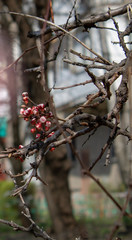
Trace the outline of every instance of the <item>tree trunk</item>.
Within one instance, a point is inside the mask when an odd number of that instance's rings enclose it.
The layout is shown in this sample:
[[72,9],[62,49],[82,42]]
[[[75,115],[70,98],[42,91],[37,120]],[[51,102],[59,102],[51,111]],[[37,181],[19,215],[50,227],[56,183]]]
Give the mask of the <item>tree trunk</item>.
[[54,231],[58,240],[65,239],[70,239],[74,236],[75,238],[76,234],[75,232],[76,230],[76,225],[75,220],[72,213],[72,208],[70,196],[70,191],[68,181],[68,174],[71,167],[71,164],[67,157],[66,151],[64,146],[61,146],[53,152],[47,154],[46,158],[43,162],[40,168],[40,172],[42,177],[48,184],[48,186],[43,186],[44,191],[46,199],[47,199],[49,210],[53,223],[53,225]]

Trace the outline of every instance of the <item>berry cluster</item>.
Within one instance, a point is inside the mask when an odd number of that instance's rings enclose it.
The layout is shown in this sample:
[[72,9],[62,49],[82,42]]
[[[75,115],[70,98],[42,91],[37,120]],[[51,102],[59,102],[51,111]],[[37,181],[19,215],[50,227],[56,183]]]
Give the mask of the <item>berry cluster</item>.
[[[52,112],[49,111],[48,106],[42,103],[31,107],[28,106],[29,101],[30,102],[32,102],[29,97],[28,94],[28,92],[23,92],[22,94],[24,105],[21,105],[20,113],[21,117],[23,117],[25,121],[29,121],[31,125],[31,133],[34,134],[34,133],[36,134],[36,138],[43,136],[43,139],[45,139],[45,136],[48,137],[52,136],[55,133],[53,132],[52,132],[47,136],[46,132],[50,129],[51,125],[51,121],[53,117],[53,116]],[[50,151],[52,151],[56,148],[51,148]],[[20,145],[19,148],[21,148],[24,146]]]

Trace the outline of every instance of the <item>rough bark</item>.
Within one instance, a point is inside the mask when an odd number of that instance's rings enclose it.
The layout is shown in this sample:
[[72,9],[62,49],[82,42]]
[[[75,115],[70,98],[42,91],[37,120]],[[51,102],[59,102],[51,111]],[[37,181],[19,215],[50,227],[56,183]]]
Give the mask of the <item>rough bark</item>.
[[68,181],[68,174],[71,167],[71,162],[67,158],[67,156],[66,151],[64,146],[60,146],[54,153],[49,153],[47,156],[40,169],[41,175],[43,175],[44,179],[49,184],[47,185],[49,186],[43,187],[48,204],[49,208],[49,211],[53,221],[53,227],[58,239],[71,239],[71,237],[75,236],[76,226],[76,225],[72,212],[72,208],[70,196],[70,191]]

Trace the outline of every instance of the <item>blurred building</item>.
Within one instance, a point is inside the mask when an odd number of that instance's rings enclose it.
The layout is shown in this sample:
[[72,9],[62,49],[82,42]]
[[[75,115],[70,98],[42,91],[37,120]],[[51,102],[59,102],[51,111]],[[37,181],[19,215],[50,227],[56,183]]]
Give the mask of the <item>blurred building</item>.
[[[87,95],[96,92],[96,88],[92,83],[85,85],[70,88],[62,90],[59,88],[76,84],[88,80],[88,76],[82,67],[72,65],[64,62],[63,60],[66,56],[73,61],[78,61],[78,58],[69,51],[71,49],[88,56],[92,57],[92,54],[84,48],[76,41],[68,36],[65,36],[62,42],[60,51],[56,61],[51,64],[49,74],[49,87],[53,88],[52,93],[54,97],[54,101],[60,115],[66,117],[69,113],[73,111],[76,106],[83,103],[85,100]],[[123,52],[118,43],[114,46],[113,42],[119,42],[118,37],[115,31],[103,29],[104,28],[115,28],[111,19],[110,21],[102,22],[97,24],[98,28],[89,29],[89,31],[84,32],[82,28],[77,29],[71,32],[74,34],[90,48],[101,55],[108,59],[108,60],[118,62],[125,57]],[[121,149],[118,152],[118,148],[123,148],[125,153],[126,142],[124,146],[121,139],[121,142],[116,141],[114,146],[112,148],[110,160],[110,164],[106,167],[103,166],[105,165],[106,153],[101,159],[94,169],[93,171],[97,177],[101,177],[101,180],[116,188],[122,183],[122,179],[125,182],[123,171],[128,171],[128,166],[126,163],[126,169],[121,166],[124,161]],[[99,155],[102,148],[107,141],[110,130],[106,127],[100,127],[92,137],[88,141],[88,136],[83,136],[74,140],[74,144],[82,159],[88,167]],[[128,3],[130,1],[117,0],[119,1],[105,0],[93,0],[89,1],[81,0],[77,1],[76,12],[74,10],[68,22],[75,20],[75,14],[77,13],[78,19],[85,18],[89,15],[108,11],[108,8],[116,8]],[[69,155],[72,159],[73,165],[70,176],[70,183],[72,191],[81,191],[87,194],[89,185],[89,179],[82,176],[81,170],[79,164],[75,159],[67,145]],[[55,23],[59,25],[60,24],[66,23],[73,5],[71,1],[59,0],[54,2],[53,9],[54,7]],[[92,113],[101,115],[106,113],[113,105],[113,99],[97,108],[90,110]],[[122,16],[116,17],[116,21],[119,22],[120,30],[124,30],[127,25],[129,20],[127,14]],[[51,44],[51,54],[53,55],[55,51],[57,51],[59,44],[59,40],[53,47],[53,49]],[[115,91],[119,85],[120,79],[112,85],[111,91]],[[103,70],[93,70],[95,74],[101,75],[104,73]],[[85,60],[79,60],[80,62]]]
[[[9,81],[7,72],[4,72],[0,74],[0,150],[4,150],[6,146],[7,141],[8,123],[10,116],[10,100],[8,88],[9,84],[8,85]],[[0,41],[0,72],[7,64],[7,52],[5,52],[6,46],[5,42],[6,42],[5,36],[0,29],[0,36],[1,34]],[[7,162],[5,159],[3,161],[1,158],[0,163],[0,180],[2,180],[6,179],[6,175],[3,173],[3,169],[4,169]]]

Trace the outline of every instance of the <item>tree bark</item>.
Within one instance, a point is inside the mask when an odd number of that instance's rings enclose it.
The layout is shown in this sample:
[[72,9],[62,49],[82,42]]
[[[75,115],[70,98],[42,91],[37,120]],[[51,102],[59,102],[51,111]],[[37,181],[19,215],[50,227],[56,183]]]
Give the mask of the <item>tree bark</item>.
[[46,157],[45,162],[43,161],[42,165],[40,168],[40,172],[44,179],[48,184],[48,186],[43,186],[44,191],[48,204],[50,214],[53,221],[53,226],[57,239],[70,239],[74,236],[75,238],[76,234],[76,224],[75,220],[73,216],[72,209],[70,194],[71,194],[70,191],[68,181],[68,177],[69,171],[71,167],[71,162],[67,158],[66,150],[64,146],[61,146],[53,152],[52,153],[48,153]]

